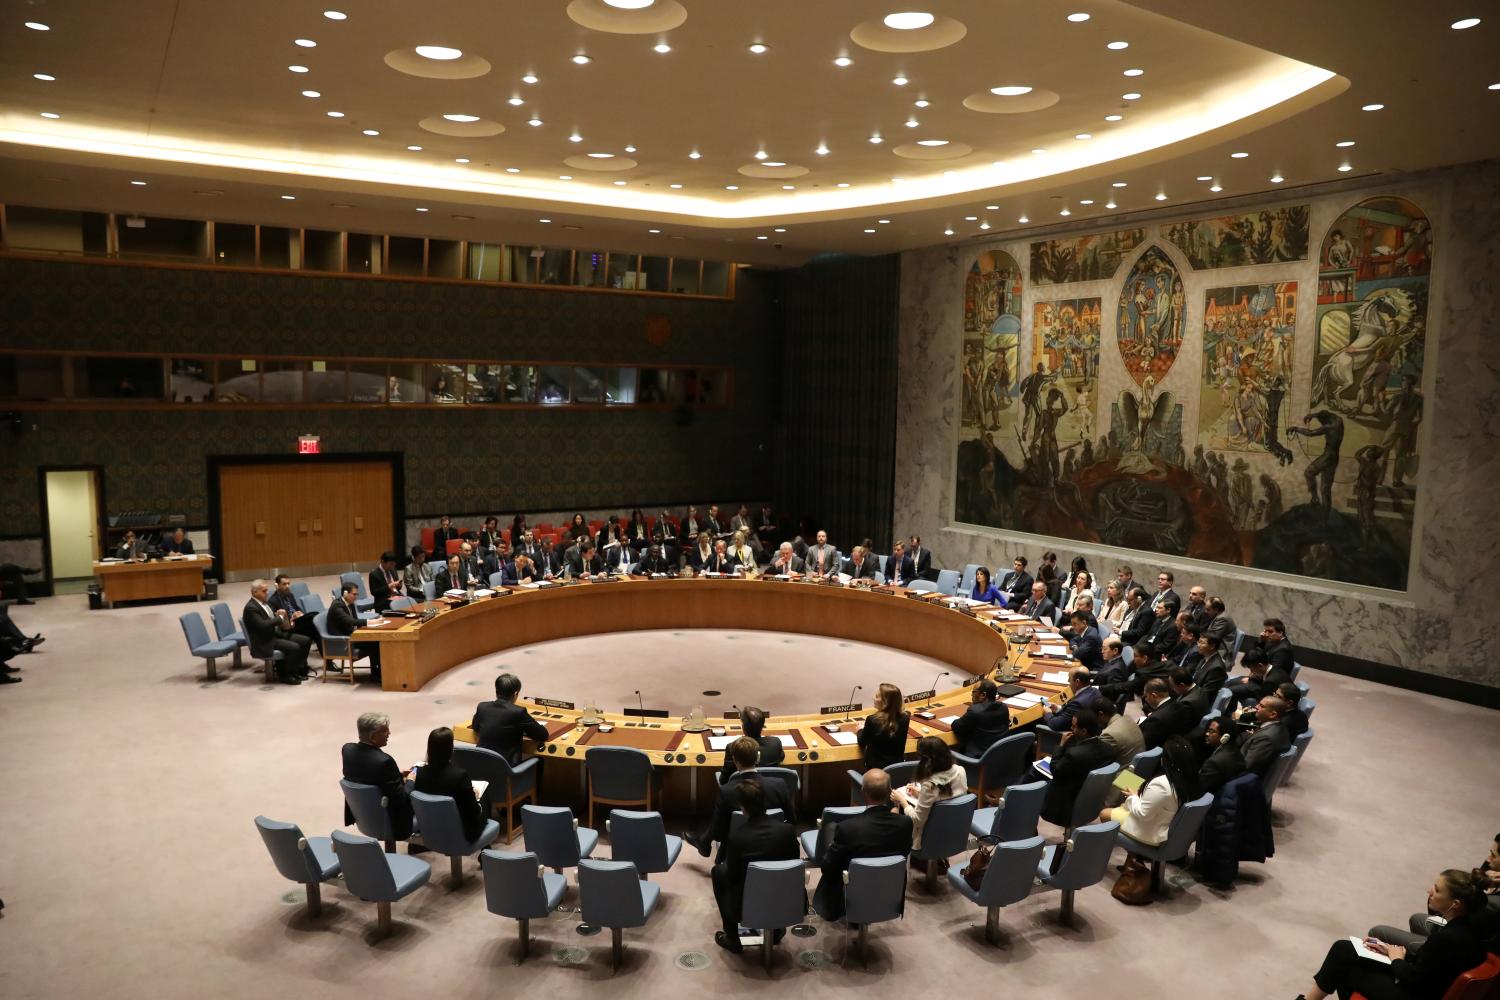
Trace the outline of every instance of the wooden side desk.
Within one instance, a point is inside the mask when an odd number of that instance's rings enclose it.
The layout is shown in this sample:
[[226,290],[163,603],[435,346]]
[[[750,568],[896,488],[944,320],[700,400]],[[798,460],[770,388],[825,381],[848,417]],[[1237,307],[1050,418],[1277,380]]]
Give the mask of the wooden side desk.
[[143,562],[94,562],[93,567],[94,575],[103,587],[105,599],[112,605],[116,602],[177,597],[201,598],[203,590],[203,571],[213,565],[212,555],[199,554],[194,557],[174,560],[166,559]]

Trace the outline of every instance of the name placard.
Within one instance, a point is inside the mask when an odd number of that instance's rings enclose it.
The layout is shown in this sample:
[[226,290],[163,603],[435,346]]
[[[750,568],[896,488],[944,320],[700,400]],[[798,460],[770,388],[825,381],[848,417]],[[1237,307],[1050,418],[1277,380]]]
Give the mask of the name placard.
[[935,694],[935,690],[920,691],[904,696],[903,703],[907,704],[932,698]]
[[862,703],[850,703],[841,705],[823,706],[820,710],[820,714],[837,714],[842,713],[846,714],[862,710]]
[[575,703],[567,701],[536,697],[530,700],[535,704],[541,706],[559,709],[570,710],[575,710]]

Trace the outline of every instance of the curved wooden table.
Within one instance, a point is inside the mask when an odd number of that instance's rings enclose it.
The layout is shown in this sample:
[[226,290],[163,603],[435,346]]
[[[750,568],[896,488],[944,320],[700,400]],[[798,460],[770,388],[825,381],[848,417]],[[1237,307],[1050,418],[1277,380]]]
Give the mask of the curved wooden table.
[[[1034,621],[1002,621],[994,608],[969,616],[927,594],[918,600],[893,592],[785,581],[701,578],[627,581],[517,591],[445,611],[430,620],[357,631],[355,642],[380,641],[384,688],[412,692],[451,667],[489,653],[558,638],[639,630],[671,629],[772,630],[870,642],[938,659],[971,676],[965,685],[912,700],[908,752],[920,736],[935,735],[955,745],[948,721],[966,709],[973,680],[992,673],[1008,653],[1022,676],[1016,683],[1057,703],[1067,700],[1067,685],[1043,682],[1042,671],[1066,672],[1072,662],[1035,658],[1034,645],[1015,635],[1018,628],[1045,628]],[[709,746],[710,733],[684,733],[676,719],[641,719],[614,712],[600,713],[610,732],[578,722],[589,700],[578,700],[574,709],[523,699],[521,703],[549,729],[549,740],[535,750],[548,762],[544,801],[553,802],[583,788],[583,756],[589,746],[628,746],[643,750],[663,772],[663,792],[672,799],[696,804],[702,783],[708,795],[724,753]],[[769,720],[765,734],[790,738],[784,765],[799,768],[808,801],[847,800],[846,767],[858,767],[862,756],[857,745],[838,745],[834,733],[855,731],[847,717],[862,718],[865,711],[850,713],[779,715]],[[1010,707],[1013,728],[1041,718],[1041,706]],[[731,737],[739,732],[738,720],[709,717],[710,725]],[[476,742],[467,717],[452,726],[459,741]],[[567,699],[574,691],[530,692]]]

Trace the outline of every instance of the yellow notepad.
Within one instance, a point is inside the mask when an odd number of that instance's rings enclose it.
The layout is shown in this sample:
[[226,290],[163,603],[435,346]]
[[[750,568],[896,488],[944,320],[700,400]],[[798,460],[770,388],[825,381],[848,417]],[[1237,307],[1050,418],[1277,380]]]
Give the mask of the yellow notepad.
[[1120,770],[1113,782],[1113,786],[1127,793],[1137,793],[1145,782],[1141,776],[1130,770]]

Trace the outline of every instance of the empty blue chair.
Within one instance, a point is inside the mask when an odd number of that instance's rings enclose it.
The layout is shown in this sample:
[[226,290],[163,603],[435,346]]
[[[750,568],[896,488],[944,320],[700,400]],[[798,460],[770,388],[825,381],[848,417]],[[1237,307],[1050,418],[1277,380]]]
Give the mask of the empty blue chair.
[[622,957],[622,929],[644,926],[660,897],[660,885],[640,879],[632,863],[583,859],[579,864],[580,909],[583,920],[587,923],[610,929],[612,938],[612,966],[618,970]]
[[642,878],[649,878],[650,873],[663,873],[669,871],[680,855],[683,844],[682,837],[667,835],[661,813],[653,811],[612,810],[606,824],[610,836],[612,861],[631,861]]
[[763,962],[767,971],[771,969],[775,932],[800,923],[806,914],[806,895],[804,886],[805,862],[799,860],[755,861],[748,865],[743,891],[740,919],[740,925],[760,930]]
[[815,867],[821,867],[823,859],[818,850],[818,845],[821,831],[825,824],[838,822],[843,819],[863,813],[865,806],[849,806],[847,807],[825,807],[814,828],[799,835],[799,843],[807,857]]
[[871,924],[902,918],[904,908],[907,858],[897,855],[854,859],[849,865],[845,890],[846,913],[845,920],[850,927],[858,924],[857,952],[863,962],[865,958],[868,929]]
[[326,608],[320,596],[312,593],[308,593],[297,596],[298,602],[304,613],[315,615],[326,610]]
[[[356,611],[374,610],[374,599],[367,594],[363,575],[357,572],[347,572],[340,575],[341,584],[352,582],[356,587]],[[340,596],[335,589],[335,597]]]
[[610,806],[641,806],[648,811],[651,807],[654,774],[649,755],[640,750],[626,747],[601,746],[587,748],[585,752],[585,769],[587,773],[589,826],[593,828],[595,803],[601,803]]
[[1003,842],[996,846],[977,890],[970,886],[958,867],[949,868],[948,877],[950,884],[966,897],[987,911],[985,938],[991,944],[997,943],[999,931],[999,912],[1001,907],[1018,902],[1028,896],[1035,881],[1044,846],[1043,838],[1039,836],[1019,841]]
[[425,580],[422,584],[424,599],[429,602],[435,600],[436,596],[436,591],[435,582],[431,580]]
[[462,861],[465,856],[476,853],[493,843],[499,833],[499,824],[491,819],[485,819],[478,837],[471,841],[465,836],[456,804],[450,796],[436,796],[414,791],[410,793],[417,825],[422,831],[423,843],[429,848],[450,858],[452,888],[459,886],[463,878]]
[[489,575],[488,581],[490,588],[495,589],[501,588],[503,584],[504,576],[502,572],[498,571]]
[[1294,683],[1298,690],[1301,696],[1305,697],[1310,692],[1310,685],[1308,682],[1296,681]]
[[377,903],[377,939],[386,935],[391,927],[391,903],[406,897],[430,879],[431,867],[419,858],[383,852],[377,840],[349,834],[341,830],[333,830],[331,838],[333,848],[339,860],[346,887],[351,894],[365,901]]
[[[916,781],[917,761],[900,761],[884,769],[890,777],[890,787],[895,790]],[[852,783],[850,805],[860,805],[864,802],[862,788],[863,772],[850,769],[845,772]]]
[[1012,841],[1028,839],[1037,835],[1037,826],[1048,783],[1044,780],[1013,785],[1006,788],[1001,806],[977,809],[970,826],[970,832],[977,838],[991,838],[998,841]]
[[332,848],[331,839],[322,837],[306,838],[296,824],[271,820],[263,816],[256,816],[255,823],[263,841],[279,873],[289,880],[305,886],[307,897],[307,915],[314,918],[321,913],[320,884],[340,874],[340,864]]
[[238,643],[232,640],[210,640],[207,630],[199,614],[193,611],[180,616],[179,619],[190,653],[205,660],[207,665],[207,680],[218,680],[216,665],[217,658],[233,654],[238,655]]
[[388,809],[389,802],[377,786],[352,782],[341,778],[340,785],[349,808],[355,819],[356,828],[366,836],[382,842],[387,853],[396,853],[396,843]]
[[569,807],[546,807],[527,804],[520,809],[526,845],[536,854],[543,865],[561,873],[564,869],[578,866],[581,860],[589,857],[598,844],[599,834],[595,829],[579,827]]
[[1159,774],[1163,752],[1163,747],[1157,747],[1152,749],[1143,751],[1134,756],[1129,768],[1146,783]]
[[981,568],[980,564],[971,564],[966,564],[963,570],[959,586],[959,593],[963,596],[967,597],[973,593],[973,589],[977,578],[977,570]]
[[304,582],[294,582],[291,586],[291,592],[295,598],[300,599],[305,596],[311,596],[311,591],[310,586]]
[[1169,827],[1167,839],[1160,845],[1154,846],[1143,844],[1121,831],[1116,834],[1117,844],[1131,853],[1152,860],[1152,890],[1158,893],[1162,887],[1162,870],[1164,862],[1184,857],[1190,846],[1195,840],[1213,802],[1213,793],[1206,793],[1199,798],[1180,806]]
[[1303,713],[1306,718],[1310,721],[1311,716],[1316,707],[1316,702],[1306,697],[1299,698],[1298,707]]
[[237,647],[234,651],[234,665],[237,669],[241,664],[240,649],[248,645],[248,640],[242,629],[236,627],[237,623],[227,603],[220,602],[211,606],[210,613],[218,640],[224,641],[234,641]]
[[1074,811],[1067,828],[1071,829],[1094,822],[1103,809],[1105,800],[1114,780],[1121,768],[1117,762],[1089,771],[1075,799]]
[[[1036,870],[1042,890],[1061,890],[1061,920],[1067,926],[1073,926],[1074,895],[1077,890],[1098,884],[1106,875],[1119,828],[1118,822],[1110,821],[1078,827],[1062,845],[1047,845]],[[1056,872],[1051,871],[1053,859],[1057,850],[1067,851]]]
[[937,584],[932,581],[919,579],[907,582],[907,589],[917,592],[937,592]]
[[1292,746],[1278,756],[1268,769],[1262,784],[1262,790],[1268,807],[1272,806],[1272,800],[1274,795],[1295,763],[1298,753],[1297,746]]
[[1219,689],[1214,698],[1211,709],[1222,713],[1231,703],[1233,696],[1233,692],[1226,686]]
[[1280,781],[1282,785],[1287,784],[1299,766],[1314,735],[1314,731],[1309,729],[1293,740],[1293,748],[1298,752]]
[[1134,655],[1134,648],[1127,644],[1122,646],[1121,651],[1121,658],[1127,667],[1132,666]]
[[544,919],[554,911],[562,900],[566,887],[565,876],[542,870],[537,855],[531,852],[503,852],[487,849],[480,853],[480,864],[484,880],[487,910],[497,915],[517,920],[519,924],[520,946],[518,965],[529,955],[529,922],[534,919]]
[[1296,682],[1298,676],[1303,665],[1294,662],[1288,673],[1289,675],[1289,680]]
[[393,598],[390,604],[390,610],[395,611],[402,611],[413,607],[417,602],[413,597],[403,595]]
[[967,845],[970,827],[978,800],[972,792],[935,803],[931,809],[921,833],[921,846],[913,851],[911,859],[927,863],[927,883],[930,890],[936,888],[941,862],[964,851]]
[[936,588],[938,592],[950,596],[957,596],[961,578],[959,571],[949,569],[939,570],[936,582]]
[[506,813],[506,843],[510,843],[514,836],[517,807],[526,801],[536,802],[537,758],[530,758],[513,767],[504,756],[488,749],[466,744],[455,744],[452,762],[464,769],[472,780],[489,782],[483,801],[491,811],[503,808]]
[[976,759],[954,751],[953,757],[966,771],[968,786],[974,789],[981,801],[998,794],[1012,784],[1022,780],[1030,770],[1037,738],[1033,732],[1011,734],[995,742]]

